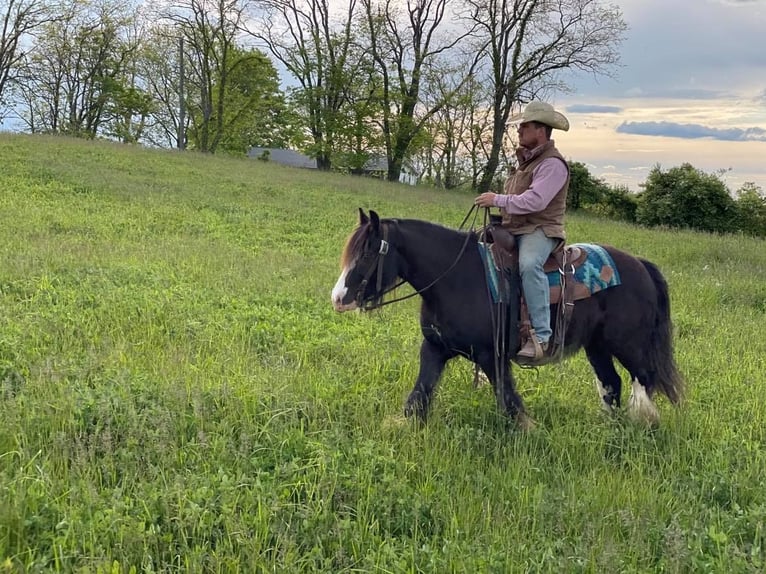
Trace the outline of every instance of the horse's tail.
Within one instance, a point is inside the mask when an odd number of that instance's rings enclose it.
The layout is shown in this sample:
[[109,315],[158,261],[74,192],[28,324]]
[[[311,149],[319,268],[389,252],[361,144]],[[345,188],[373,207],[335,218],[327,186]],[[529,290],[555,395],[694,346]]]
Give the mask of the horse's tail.
[[660,389],[673,404],[678,404],[684,396],[684,382],[675,362],[673,351],[672,324],[670,313],[670,304],[669,291],[667,282],[657,266],[647,260],[641,259],[642,263],[651,277],[657,291],[657,302],[658,308],[655,317],[655,322],[648,350],[650,368],[654,373],[654,385]]

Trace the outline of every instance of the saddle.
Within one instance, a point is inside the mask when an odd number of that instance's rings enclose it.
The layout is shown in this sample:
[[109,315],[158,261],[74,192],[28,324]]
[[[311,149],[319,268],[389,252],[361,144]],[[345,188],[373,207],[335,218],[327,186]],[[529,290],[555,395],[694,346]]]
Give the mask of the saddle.
[[[544,358],[536,364],[542,364],[562,357],[565,344],[565,336],[577,296],[575,289],[575,270],[587,260],[587,252],[575,246],[566,246],[563,239],[554,249],[544,264],[545,273],[560,272],[561,288],[551,291],[550,305],[557,305],[554,321],[554,334]],[[489,245],[496,268],[518,272],[518,249],[514,235],[504,228],[497,221],[493,221],[480,231],[480,239]],[[522,292],[521,298],[519,330],[521,345],[535,335],[530,320],[525,300]]]

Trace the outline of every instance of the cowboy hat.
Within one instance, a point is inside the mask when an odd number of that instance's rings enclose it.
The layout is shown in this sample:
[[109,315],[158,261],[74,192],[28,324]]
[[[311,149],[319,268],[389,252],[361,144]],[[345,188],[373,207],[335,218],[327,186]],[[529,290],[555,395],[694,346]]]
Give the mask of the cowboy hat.
[[564,115],[554,110],[553,105],[539,101],[532,101],[526,107],[522,113],[513,116],[509,119],[509,123],[517,123],[538,122],[559,130],[569,131],[569,122]]

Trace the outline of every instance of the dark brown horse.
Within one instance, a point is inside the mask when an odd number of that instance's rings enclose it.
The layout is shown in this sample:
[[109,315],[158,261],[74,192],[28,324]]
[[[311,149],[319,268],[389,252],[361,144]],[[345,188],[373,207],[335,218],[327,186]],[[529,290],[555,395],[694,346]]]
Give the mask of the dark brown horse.
[[[502,345],[497,345],[494,314],[475,233],[457,231],[421,220],[380,219],[373,210],[367,215],[360,209],[359,225],[348,239],[341,260],[342,272],[332,292],[332,305],[340,312],[361,308],[370,309],[379,306],[384,296],[400,282],[409,283],[422,298],[420,323],[424,339],[421,346],[419,375],[405,405],[405,415],[425,419],[436,386],[447,362],[457,356],[463,356],[479,365],[494,387],[498,405],[523,428],[530,428],[533,424],[516,389],[510,365],[519,347],[518,324],[512,321]],[[609,411],[619,407],[622,382],[612,361],[616,358],[630,374],[633,383],[628,412],[632,418],[653,425],[659,421],[659,413],[652,399],[657,390],[677,405],[683,395],[683,383],[673,357],[670,305],[667,282],[654,264],[609,246],[602,246],[611,256],[621,278],[621,284],[596,293],[591,297],[576,301],[566,333],[565,356],[584,348],[597,377],[597,386],[603,407]],[[518,308],[511,305],[510,317],[518,317]],[[498,349],[504,350],[499,358]]]

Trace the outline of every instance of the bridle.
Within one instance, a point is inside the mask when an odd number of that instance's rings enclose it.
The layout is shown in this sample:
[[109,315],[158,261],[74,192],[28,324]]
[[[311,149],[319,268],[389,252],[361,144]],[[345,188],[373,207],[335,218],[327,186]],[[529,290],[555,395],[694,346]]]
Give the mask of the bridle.
[[[388,235],[388,226],[382,226],[382,237],[378,251],[374,254],[366,253],[362,256],[363,260],[369,258],[369,263],[358,288],[355,299],[358,307],[365,311],[374,309],[384,305],[381,303],[375,304],[374,301],[379,299],[388,292],[403,284],[400,282],[389,289],[382,291],[384,257],[389,253],[390,244],[387,239]],[[370,301],[365,301],[364,293],[371,277],[377,270],[376,287],[375,295]]]
[[[453,270],[463,255],[469,243],[479,209],[477,205],[473,205],[463,220],[458,229],[462,229],[471,214],[475,211],[471,227],[456,258],[450,266],[428,285],[407,295],[382,302],[383,296],[401,286],[405,281],[401,280],[384,290],[382,287],[384,259],[390,250],[390,244],[388,240],[388,225],[381,224],[382,230],[382,239],[377,253],[365,253],[361,259],[371,258],[356,293],[355,302],[362,311],[370,311],[394,303],[403,301],[423,293],[435,285]],[[377,271],[375,295],[365,301],[364,292],[372,276]]]

